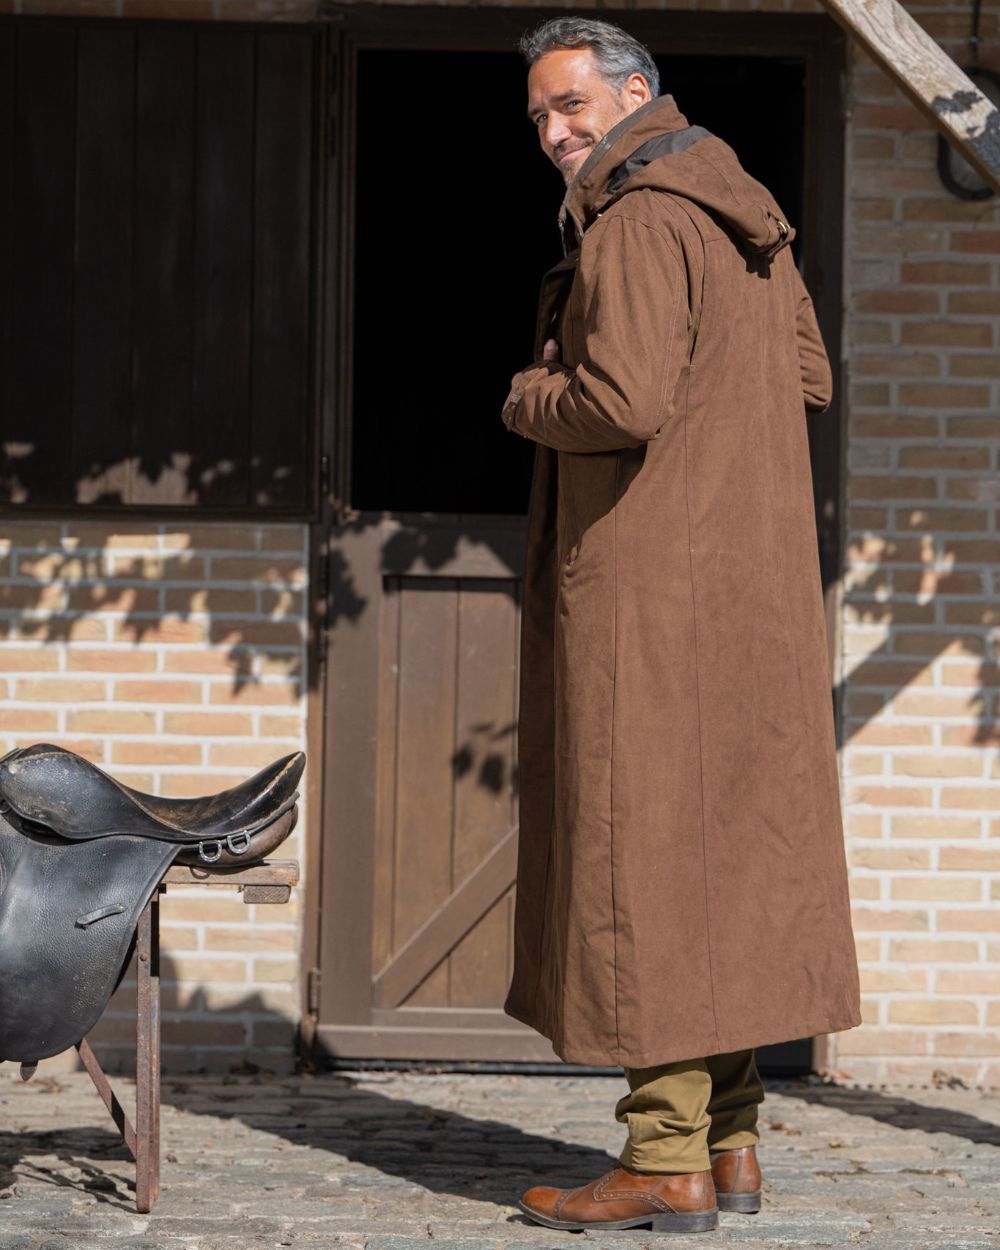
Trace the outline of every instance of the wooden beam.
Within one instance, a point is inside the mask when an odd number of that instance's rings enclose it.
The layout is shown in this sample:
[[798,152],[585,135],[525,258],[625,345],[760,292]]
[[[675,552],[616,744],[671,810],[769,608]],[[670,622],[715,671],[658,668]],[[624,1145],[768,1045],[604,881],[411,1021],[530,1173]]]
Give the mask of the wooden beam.
[[897,0],[821,0],[831,16],[862,44],[868,53],[991,186],[1000,194],[1000,112]]

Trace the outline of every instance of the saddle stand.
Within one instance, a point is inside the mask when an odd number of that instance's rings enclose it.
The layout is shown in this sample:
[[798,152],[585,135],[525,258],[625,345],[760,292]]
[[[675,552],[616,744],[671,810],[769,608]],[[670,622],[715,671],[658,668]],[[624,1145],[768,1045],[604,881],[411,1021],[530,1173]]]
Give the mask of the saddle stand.
[[[0,1060],[20,1062],[27,1078],[40,1060],[75,1046],[137,1163],[137,1206],[148,1212],[158,1193],[159,1030],[158,896],[167,881],[241,885],[246,902],[286,902],[296,873],[260,863],[295,828],[297,787],[306,759],[300,752],[279,760],[243,784],[202,799],[164,799],[130,790],[78,755],[54,746],[43,744],[14,751],[0,759]],[[134,946],[137,957],[137,1108],[134,1128],[113,1093],[86,1040],[123,975]]]

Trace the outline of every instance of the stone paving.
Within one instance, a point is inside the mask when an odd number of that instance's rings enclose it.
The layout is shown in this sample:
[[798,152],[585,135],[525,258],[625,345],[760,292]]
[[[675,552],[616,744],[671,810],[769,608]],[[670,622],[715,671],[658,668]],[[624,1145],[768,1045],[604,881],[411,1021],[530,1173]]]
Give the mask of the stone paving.
[[[511,1202],[539,1176],[569,1187],[604,1172],[622,1137],[611,1111],[624,1083],[609,1077],[360,1073],[269,1080],[261,1076],[166,1078],[163,1102],[163,1193],[152,1216],[134,1212],[132,1167],[85,1074],[40,1074],[23,1085],[11,1065],[0,1068],[0,1250],[251,1250],[287,1247],[318,1250],[622,1250],[665,1243],[649,1232],[558,1234],[526,1223]],[[746,1248],[865,1246],[877,1250],[1000,1250],[1000,1094],[953,1088],[881,1090],[804,1083],[772,1084],[763,1110],[762,1161],[767,1182],[759,1216],[722,1215],[718,1232],[668,1238],[671,1247]],[[115,1081],[123,1097],[132,1094],[127,1080]]]

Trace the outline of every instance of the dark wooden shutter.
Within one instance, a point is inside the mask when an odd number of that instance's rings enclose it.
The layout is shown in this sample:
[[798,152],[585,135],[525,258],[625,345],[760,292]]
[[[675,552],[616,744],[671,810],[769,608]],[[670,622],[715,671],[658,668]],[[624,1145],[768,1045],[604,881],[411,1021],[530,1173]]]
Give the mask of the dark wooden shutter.
[[0,19],[0,504],[22,508],[135,507],[305,514],[312,506],[313,417],[312,354],[316,33],[306,28],[225,28],[179,24],[124,25]]

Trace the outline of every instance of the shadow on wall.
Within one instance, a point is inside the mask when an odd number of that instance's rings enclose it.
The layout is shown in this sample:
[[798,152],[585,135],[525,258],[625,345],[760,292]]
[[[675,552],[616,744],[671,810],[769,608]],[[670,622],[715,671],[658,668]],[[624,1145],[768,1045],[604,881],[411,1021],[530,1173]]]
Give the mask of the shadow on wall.
[[[991,560],[986,548],[997,545],[971,534],[968,539],[944,538],[916,530],[911,538],[868,535],[851,543],[844,601],[852,626],[877,628],[885,637],[874,648],[865,644],[865,657],[845,675],[837,692],[844,717],[843,741],[864,740],[864,729],[894,704],[897,712],[908,717],[942,720],[946,746],[988,746],[1000,743],[997,691],[1000,686],[1000,646],[990,637],[1000,618],[982,566]],[[944,690],[934,684],[931,667],[939,658],[949,661],[942,673]],[[916,745],[912,725],[907,743]],[[933,746],[929,723],[926,746]],[[919,523],[919,510],[911,515]],[[950,726],[949,718],[960,718]]]

